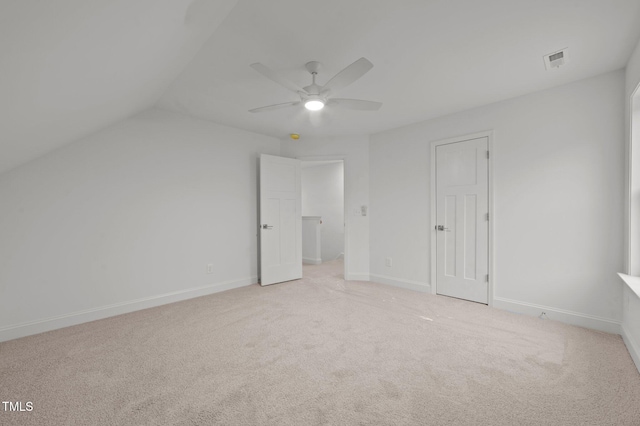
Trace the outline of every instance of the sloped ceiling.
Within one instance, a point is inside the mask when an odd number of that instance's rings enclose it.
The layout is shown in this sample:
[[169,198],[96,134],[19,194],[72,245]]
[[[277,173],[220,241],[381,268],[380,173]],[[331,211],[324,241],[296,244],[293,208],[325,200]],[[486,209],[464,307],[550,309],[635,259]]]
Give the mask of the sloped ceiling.
[[[162,107],[260,133],[282,138],[293,132],[301,134],[300,144],[309,136],[329,136],[372,133],[560,85],[624,67],[640,34],[640,0],[439,0],[241,0],[159,102]],[[303,65],[309,61],[321,61],[324,66],[317,78],[321,85],[343,68],[364,55],[375,65],[365,76],[340,92],[340,97],[365,99],[384,102],[378,113],[330,109],[312,113],[299,107],[252,114],[248,109],[300,99],[294,94],[249,68],[250,63],[261,62],[301,86],[309,85],[311,78]],[[561,69],[545,71],[543,56],[569,46],[571,61]]]
[[237,1],[230,0],[1,0],[0,9],[0,172],[32,159],[155,104],[167,87],[184,68],[227,15]]
[[[1,0],[0,11],[0,173],[154,105],[223,124],[281,138],[295,131],[304,138],[372,133],[560,85],[624,67],[640,34],[640,1],[634,0],[176,0]],[[303,64],[312,60],[324,63],[317,80],[321,85],[343,68],[364,55],[375,67],[359,80],[338,93],[342,97],[375,100],[385,104],[379,112],[360,112],[327,108],[314,114],[300,108],[251,114],[248,109],[299,98],[251,69],[249,64],[260,61],[303,87],[311,82]],[[569,46],[572,61],[559,70],[544,71],[543,55]]]

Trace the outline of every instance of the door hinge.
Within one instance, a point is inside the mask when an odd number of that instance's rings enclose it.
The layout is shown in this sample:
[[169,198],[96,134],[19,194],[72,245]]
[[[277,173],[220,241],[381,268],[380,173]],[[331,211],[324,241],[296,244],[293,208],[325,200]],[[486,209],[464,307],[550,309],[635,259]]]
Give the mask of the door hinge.
[[489,221],[489,213],[486,213],[486,221]]
[[486,158],[489,159],[490,155],[489,151],[487,151],[486,154]]
[[485,276],[486,279],[486,282],[489,282],[489,274],[486,274],[486,278]]

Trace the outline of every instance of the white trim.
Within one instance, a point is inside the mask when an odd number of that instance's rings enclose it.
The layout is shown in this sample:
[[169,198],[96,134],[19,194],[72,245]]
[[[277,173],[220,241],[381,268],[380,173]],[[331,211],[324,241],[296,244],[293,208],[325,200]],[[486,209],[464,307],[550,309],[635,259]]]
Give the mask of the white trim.
[[389,285],[406,289],[422,292],[431,293],[431,287],[429,283],[422,282],[402,279],[386,276],[375,274],[371,274],[371,281],[382,284]]
[[626,265],[625,269],[628,274],[632,273],[631,265],[632,261],[632,240],[631,236],[632,226],[632,205],[633,207],[632,197],[633,163],[633,143],[634,137],[633,130],[634,120],[633,122],[634,99],[640,92],[640,82],[630,95],[628,105],[628,139],[626,142],[627,152],[628,158],[627,158],[626,195],[627,211],[625,236],[626,238],[626,258],[625,256]]
[[639,372],[640,372],[640,344],[634,340],[632,335],[626,328],[623,323],[621,325],[621,335],[628,350]]
[[370,276],[369,274],[365,274],[363,273],[359,274],[355,273],[357,274],[350,274],[346,276],[345,280],[350,281],[370,281]]
[[533,316],[538,316],[544,311],[547,318],[569,324],[606,332],[616,334],[620,334],[621,330],[621,321],[610,319],[556,308],[523,302],[499,297],[495,297],[493,307],[517,313]]
[[190,289],[172,292],[154,296],[98,307],[61,315],[0,328],[0,342],[6,341],[35,334],[80,324],[140,310],[203,296],[253,284],[257,282],[257,276],[227,281]]
[[632,276],[626,274],[620,273],[618,273],[619,276],[631,291],[633,293],[640,298],[640,277]]
[[632,267],[634,256],[632,249],[634,245],[632,241],[632,234],[637,231],[633,229],[634,215],[638,213],[633,210],[633,199],[634,153],[633,147],[634,143],[634,100],[640,93],[640,82],[631,93],[628,104],[628,139],[626,145],[628,149],[627,168],[626,196],[627,208],[626,229],[625,236],[627,244],[627,251],[625,260],[627,264],[625,269],[628,274],[637,273],[637,270]]
[[431,281],[430,290],[432,294],[437,294],[437,280],[436,271],[437,263],[436,259],[437,251],[435,234],[436,218],[437,213],[436,206],[436,157],[435,152],[437,146],[442,145],[486,137],[487,139],[487,148],[490,154],[488,161],[488,201],[489,219],[488,242],[488,272],[489,276],[488,287],[488,305],[493,306],[494,296],[494,253],[494,243],[493,239],[494,231],[494,220],[495,216],[494,212],[493,179],[493,161],[494,157],[493,140],[493,129],[481,132],[434,141],[431,142],[430,153],[430,205],[431,213],[430,228],[431,244],[430,267],[430,277]]
[[306,258],[304,257],[302,258],[303,264],[307,264],[318,265],[322,263],[322,259],[320,258]]
[[633,159],[632,155],[633,139],[633,101],[635,90],[630,97],[628,105],[628,140],[625,140],[625,147],[627,156],[626,161],[625,201],[625,211],[626,217],[623,218],[625,227],[624,228],[625,248],[623,268],[626,274],[631,274],[631,238],[630,234],[632,226],[631,227],[632,193],[632,169]]

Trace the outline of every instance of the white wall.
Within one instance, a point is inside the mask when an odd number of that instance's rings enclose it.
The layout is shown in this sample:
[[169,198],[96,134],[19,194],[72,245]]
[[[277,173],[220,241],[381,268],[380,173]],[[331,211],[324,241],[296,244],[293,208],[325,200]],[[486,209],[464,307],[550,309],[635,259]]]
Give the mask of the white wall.
[[362,205],[369,206],[369,136],[350,136],[321,139],[308,139],[303,136],[297,141],[283,141],[281,147],[283,156],[311,160],[344,159],[344,198],[345,208],[348,213],[345,218],[347,235],[346,239],[345,256],[347,279],[369,280],[369,216],[361,216],[359,212]]
[[321,246],[321,218],[318,216],[302,216],[302,259],[303,263],[316,265],[322,263]]
[[[158,110],[150,110],[8,172],[0,175],[0,294],[0,341],[7,339],[162,303],[256,282],[257,270],[256,186],[258,153],[279,154],[279,140]],[[214,263],[213,274],[206,274],[207,263]]]
[[344,181],[343,163],[317,164],[303,167],[301,175],[302,181],[302,216],[322,216],[321,235],[321,257],[323,262],[333,260],[344,254]]
[[[494,143],[492,155],[494,199],[494,273],[492,279],[495,306],[536,315],[544,309],[549,317],[611,331],[619,331],[621,296],[621,287],[615,274],[622,269],[623,252],[624,156],[623,111],[624,76],[622,70],[575,83],[371,136],[371,277],[374,281],[429,285],[430,241],[430,142],[486,130],[494,130]],[[385,267],[384,257],[393,257],[393,268]]]

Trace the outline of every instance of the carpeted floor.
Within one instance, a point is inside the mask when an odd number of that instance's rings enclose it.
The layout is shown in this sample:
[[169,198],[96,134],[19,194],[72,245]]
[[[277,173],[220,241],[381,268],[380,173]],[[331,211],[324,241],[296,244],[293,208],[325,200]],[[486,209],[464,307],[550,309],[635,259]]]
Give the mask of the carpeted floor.
[[640,376],[619,336],[493,309],[478,304],[365,282],[344,282],[340,262],[304,267],[305,279],[266,287],[256,285],[15,340],[0,344],[0,398],[4,401],[32,401],[34,410],[15,413],[0,411],[0,425],[356,425],[640,425]]

